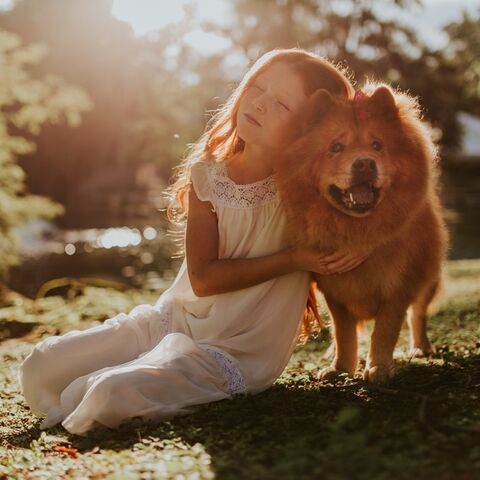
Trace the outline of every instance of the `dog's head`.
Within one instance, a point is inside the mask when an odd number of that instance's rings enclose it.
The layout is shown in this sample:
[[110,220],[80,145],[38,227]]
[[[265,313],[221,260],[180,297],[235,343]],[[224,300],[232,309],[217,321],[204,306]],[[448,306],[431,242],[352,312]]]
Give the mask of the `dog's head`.
[[392,209],[412,209],[426,191],[428,183],[430,164],[436,153],[428,126],[422,121],[418,105],[413,97],[395,92],[384,84],[367,86],[366,93],[359,91],[354,99],[347,100],[333,97],[327,90],[319,90],[312,97],[306,110],[302,137],[291,146],[286,156],[292,170],[298,161],[298,167],[309,174],[303,176],[326,202],[337,211],[352,217],[368,217],[380,209],[392,213]]

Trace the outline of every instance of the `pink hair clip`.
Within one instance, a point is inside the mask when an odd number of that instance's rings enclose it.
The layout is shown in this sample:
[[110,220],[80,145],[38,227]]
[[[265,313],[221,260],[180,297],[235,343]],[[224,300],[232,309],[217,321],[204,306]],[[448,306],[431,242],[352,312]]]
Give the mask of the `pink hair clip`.
[[360,89],[355,92],[353,102],[354,100],[355,112],[358,119],[359,120],[367,120],[370,116],[370,114],[363,104],[361,103],[368,98],[365,94],[361,89]]
[[355,102],[360,101],[365,99],[366,97],[365,93],[360,89],[358,90],[357,90],[354,96],[354,100]]

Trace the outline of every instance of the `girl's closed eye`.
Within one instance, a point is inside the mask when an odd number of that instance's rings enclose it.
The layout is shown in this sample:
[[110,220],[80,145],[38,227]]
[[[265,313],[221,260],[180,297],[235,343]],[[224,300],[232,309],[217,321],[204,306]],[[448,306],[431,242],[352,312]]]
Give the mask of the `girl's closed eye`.
[[[278,105],[282,110],[286,111],[290,111],[289,107],[284,103],[277,98],[275,98],[276,105]],[[265,90],[260,86],[256,83],[252,83],[251,87],[256,89],[260,92],[264,92]]]
[[290,110],[285,104],[278,100],[277,99],[277,104],[285,110],[287,111],[291,111]]

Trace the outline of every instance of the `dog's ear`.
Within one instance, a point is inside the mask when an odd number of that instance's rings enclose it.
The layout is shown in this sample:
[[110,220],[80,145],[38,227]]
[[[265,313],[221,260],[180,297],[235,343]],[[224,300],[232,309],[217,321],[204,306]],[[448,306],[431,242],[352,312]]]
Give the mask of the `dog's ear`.
[[379,86],[373,93],[369,98],[369,109],[375,115],[381,116],[382,119],[394,120],[394,119],[398,118],[398,112],[394,95],[390,89],[385,86]]
[[308,102],[306,118],[306,125],[310,126],[320,121],[323,117],[330,109],[335,103],[335,100],[331,94],[327,90],[323,89],[317,89],[311,96]]

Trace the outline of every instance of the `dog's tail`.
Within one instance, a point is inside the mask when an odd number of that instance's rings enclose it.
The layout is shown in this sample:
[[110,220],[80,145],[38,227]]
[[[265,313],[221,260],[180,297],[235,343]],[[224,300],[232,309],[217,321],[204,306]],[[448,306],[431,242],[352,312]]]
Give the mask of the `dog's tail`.
[[440,309],[441,305],[446,293],[445,284],[444,272],[442,272],[433,288],[434,290],[430,300],[427,307],[427,314],[431,316],[435,315]]

